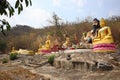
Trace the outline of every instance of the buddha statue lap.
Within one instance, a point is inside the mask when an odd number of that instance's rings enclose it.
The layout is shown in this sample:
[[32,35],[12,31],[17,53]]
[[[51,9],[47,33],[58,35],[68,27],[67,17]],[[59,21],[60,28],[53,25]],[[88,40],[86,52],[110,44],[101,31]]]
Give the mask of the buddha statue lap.
[[115,52],[115,46],[111,31],[110,27],[106,26],[105,20],[102,18],[100,22],[100,25],[101,27],[98,32],[97,37],[93,38],[93,48],[94,46],[93,51],[96,52]]

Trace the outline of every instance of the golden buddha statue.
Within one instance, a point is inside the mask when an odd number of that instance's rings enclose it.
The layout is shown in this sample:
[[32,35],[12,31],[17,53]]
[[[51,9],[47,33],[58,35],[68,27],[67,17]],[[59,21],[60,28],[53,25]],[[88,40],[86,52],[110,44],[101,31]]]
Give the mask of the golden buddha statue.
[[93,37],[93,42],[94,50],[93,48],[94,52],[115,52],[115,46],[112,35],[110,27],[106,26],[106,23],[104,19],[102,18],[100,22],[100,24],[101,28],[100,28],[96,37],[94,39]]
[[39,48],[37,53],[35,54],[48,53],[49,53],[51,48],[51,46],[50,35],[48,35],[47,38],[46,42],[45,40],[45,45],[39,44]]
[[15,47],[12,47],[12,48],[11,52],[15,52]]
[[42,46],[42,49],[47,50],[51,49],[50,48],[51,41],[50,40],[50,35],[48,35],[47,38],[46,42],[45,40],[45,45]]
[[17,50],[15,50],[15,47],[12,47],[11,53],[17,53]]
[[63,42],[63,47],[68,48],[70,45],[70,38],[68,37],[66,37],[66,40],[64,44]]

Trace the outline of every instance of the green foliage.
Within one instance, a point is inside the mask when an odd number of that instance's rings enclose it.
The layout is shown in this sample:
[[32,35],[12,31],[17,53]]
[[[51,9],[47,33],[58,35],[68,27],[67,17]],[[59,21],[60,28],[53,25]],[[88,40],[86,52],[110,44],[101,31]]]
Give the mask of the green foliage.
[[[27,8],[29,5],[33,5],[32,4],[31,0],[24,0],[24,1],[22,0],[16,0],[15,7],[11,6],[11,5],[8,0],[0,0],[0,15],[4,15],[8,17],[9,16],[10,17],[14,15],[15,11],[16,8],[18,10],[18,14],[20,14],[23,10],[23,2],[25,1],[26,6]],[[10,26],[8,22],[7,21],[3,19],[4,20],[0,19],[0,27],[1,31],[5,36],[4,29],[3,27],[6,26],[6,29],[9,30],[10,30]]]
[[18,58],[17,57],[18,53],[14,52],[10,53],[10,60],[14,60]]
[[4,58],[2,60],[3,65],[4,63],[8,63],[8,59]]
[[50,55],[48,58],[48,61],[52,66],[54,61],[55,55]]
[[8,14],[7,9],[9,12],[9,17],[13,16],[14,14],[14,9],[7,0],[0,0],[0,15],[4,15],[8,16]]
[[6,41],[0,41],[0,50],[3,54],[4,53],[7,47],[7,45]]
[[[22,5],[23,1],[23,0],[21,0],[17,0],[15,4],[15,8],[18,9],[18,14],[22,13],[20,12],[23,11],[23,3]],[[32,4],[31,0],[25,0],[24,1],[25,1],[26,8],[27,7],[30,5],[32,5]]]
[[5,35],[6,35],[4,31],[4,27],[6,27],[7,30],[10,30],[11,27],[9,23],[4,19],[2,20],[0,20],[1,23],[2,21],[2,24],[0,24],[0,31]]

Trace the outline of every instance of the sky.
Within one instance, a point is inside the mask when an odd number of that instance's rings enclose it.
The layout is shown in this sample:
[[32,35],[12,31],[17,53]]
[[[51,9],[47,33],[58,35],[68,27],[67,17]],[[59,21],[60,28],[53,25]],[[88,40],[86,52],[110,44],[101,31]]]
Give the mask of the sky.
[[[26,25],[28,25],[35,28],[44,28],[42,27],[47,26],[51,24],[47,21],[52,19],[53,12],[55,12],[62,20],[63,21],[67,21],[71,22],[79,20],[77,19],[81,20],[85,19],[87,17],[91,16],[93,18],[97,18],[99,19],[103,17],[103,18],[107,18],[113,16],[120,16],[120,0],[32,0],[32,6],[27,7],[27,9],[24,5],[24,8],[23,13],[22,11],[20,15],[17,15],[17,12],[13,17],[9,18],[8,18],[4,16],[0,16],[0,18],[4,18],[8,20],[11,25],[14,26],[17,24]],[[8,0],[14,7],[14,4],[16,0]]]

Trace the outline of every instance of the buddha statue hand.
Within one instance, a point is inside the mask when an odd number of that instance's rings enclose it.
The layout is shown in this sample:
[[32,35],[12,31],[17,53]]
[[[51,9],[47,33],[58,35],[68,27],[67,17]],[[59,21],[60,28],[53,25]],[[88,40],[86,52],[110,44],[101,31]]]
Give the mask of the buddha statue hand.
[[104,39],[111,39],[113,37],[111,36],[105,36]]

